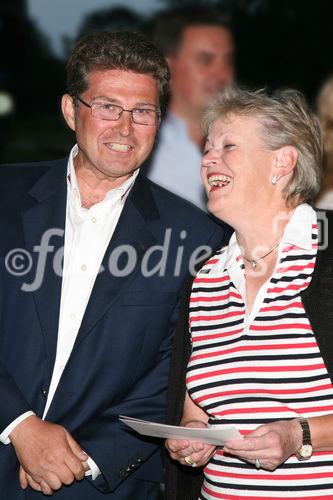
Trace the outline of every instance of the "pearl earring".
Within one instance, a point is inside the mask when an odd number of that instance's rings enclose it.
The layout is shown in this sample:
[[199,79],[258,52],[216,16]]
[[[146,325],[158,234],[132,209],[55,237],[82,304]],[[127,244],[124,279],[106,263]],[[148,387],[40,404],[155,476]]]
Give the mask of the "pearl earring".
[[279,179],[277,175],[274,175],[272,178],[272,185],[276,185],[278,180]]

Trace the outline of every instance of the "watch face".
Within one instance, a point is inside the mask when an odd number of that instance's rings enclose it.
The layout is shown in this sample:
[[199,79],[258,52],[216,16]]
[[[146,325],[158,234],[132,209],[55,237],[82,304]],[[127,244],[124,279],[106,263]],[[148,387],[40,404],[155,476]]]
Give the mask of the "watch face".
[[302,458],[310,458],[312,454],[313,449],[311,445],[305,445],[307,444],[303,445],[299,451],[299,453]]

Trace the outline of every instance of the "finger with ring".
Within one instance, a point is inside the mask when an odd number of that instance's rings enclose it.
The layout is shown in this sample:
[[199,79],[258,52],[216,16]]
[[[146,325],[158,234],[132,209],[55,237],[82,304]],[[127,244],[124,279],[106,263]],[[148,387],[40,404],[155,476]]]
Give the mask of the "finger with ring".
[[262,468],[261,467],[261,463],[259,458],[256,458],[255,461],[255,467],[258,469]]
[[191,460],[189,456],[185,456],[184,458],[184,462],[185,461],[187,465],[194,467],[196,467],[196,463]]

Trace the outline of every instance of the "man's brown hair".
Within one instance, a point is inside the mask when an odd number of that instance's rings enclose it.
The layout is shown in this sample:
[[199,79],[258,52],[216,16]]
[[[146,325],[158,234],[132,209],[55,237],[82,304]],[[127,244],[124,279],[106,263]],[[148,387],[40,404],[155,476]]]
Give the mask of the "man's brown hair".
[[149,75],[157,81],[159,89],[160,103],[164,103],[168,93],[170,75],[168,65],[164,57],[158,48],[144,35],[138,32],[124,31],[120,32],[96,31],[87,34],[81,37],[74,46],[67,63],[67,90],[70,95],[74,97],[83,93],[89,86],[88,76],[91,71],[102,71],[116,69]]

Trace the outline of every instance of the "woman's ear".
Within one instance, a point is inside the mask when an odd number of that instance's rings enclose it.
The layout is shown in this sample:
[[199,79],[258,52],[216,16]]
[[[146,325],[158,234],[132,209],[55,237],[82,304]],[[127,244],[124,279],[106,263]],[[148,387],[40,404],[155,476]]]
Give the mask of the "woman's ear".
[[64,94],[62,97],[61,104],[62,113],[66,122],[70,129],[74,130],[75,132],[75,106],[73,98],[68,94]]
[[275,162],[273,177],[277,180],[282,178],[293,172],[294,168],[295,168],[297,163],[298,155],[297,149],[293,146],[288,145],[278,150]]

